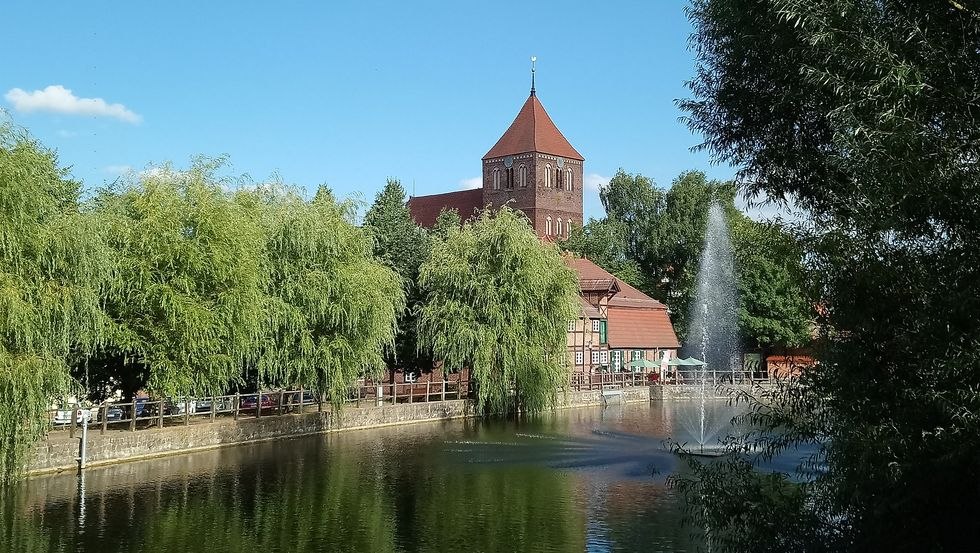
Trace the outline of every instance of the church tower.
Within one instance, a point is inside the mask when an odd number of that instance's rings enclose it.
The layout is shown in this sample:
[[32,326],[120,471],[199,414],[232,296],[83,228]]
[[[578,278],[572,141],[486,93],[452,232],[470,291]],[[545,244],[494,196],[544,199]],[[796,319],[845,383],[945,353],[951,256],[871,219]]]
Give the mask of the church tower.
[[571,228],[583,225],[583,193],[584,159],[571,145],[554,124],[536,95],[532,70],[532,84],[530,94],[512,124],[483,158],[483,204],[499,207],[506,204],[525,213],[530,220],[538,236],[547,239],[566,238]]

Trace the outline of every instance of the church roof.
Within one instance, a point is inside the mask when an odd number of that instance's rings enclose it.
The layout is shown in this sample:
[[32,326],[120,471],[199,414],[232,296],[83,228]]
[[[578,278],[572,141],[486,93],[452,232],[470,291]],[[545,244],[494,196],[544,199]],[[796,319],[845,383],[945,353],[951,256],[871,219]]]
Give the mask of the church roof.
[[407,206],[412,218],[421,226],[428,228],[433,227],[439,214],[443,210],[457,209],[463,222],[473,216],[475,211],[483,208],[483,188],[465,190],[440,194],[421,196],[414,196],[408,199]]
[[577,160],[585,160],[571,145],[555,125],[533,91],[511,125],[497,142],[483,158],[487,159],[528,152],[539,152]]

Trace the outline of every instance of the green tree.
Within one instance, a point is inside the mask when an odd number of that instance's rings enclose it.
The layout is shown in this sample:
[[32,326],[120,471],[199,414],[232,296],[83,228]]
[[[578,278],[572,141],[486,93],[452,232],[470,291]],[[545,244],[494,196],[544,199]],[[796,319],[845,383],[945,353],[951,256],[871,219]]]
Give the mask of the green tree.
[[495,213],[485,210],[477,220],[450,230],[446,238],[435,241],[430,255],[420,268],[420,283],[427,292],[419,323],[419,338],[451,371],[469,367],[476,383],[478,406],[482,412],[500,413],[516,411],[535,412],[553,404],[558,389],[567,385],[568,373],[566,346],[567,323],[575,318],[578,286],[574,273],[564,265],[557,247],[539,241],[523,215],[505,207]]
[[295,191],[281,187],[265,187],[238,193],[238,202],[260,212],[265,238],[262,263],[264,302],[264,330],[255,354],[260,383],[286,386],[305,385],[327,393],[335,403],[343,402],[347,392],[359,377],[380,375],[385,367],[384,356],[394,346],[396,317],[404,310],[405,303],[401,280],[396,273],[373,257],[371,237],[352,223],[355,209],[352,203],[337,203],[332,195],[321,190],[312,201],[306,201]]
[[104,300],[113,323],[110,344],[98,353],[106,363],[123,371],[122,380],[167,396],[222,393],[230,382],[237,381],[260,333],[263,313],[262,273],[263,235],[261,226],[254,214],[233,201],[216,174],[223,161],[200,159],[184,172],[166,166],[142,173],[97,194],[91,207],[112,249],[117,275]]
[[587,258],[629,284],[641,289],[646,288],[647,284],[639,265],[635,258],[627,256],[626,225],[619,221],[608,217],[599,220],[591,219],[582,227],[574,227],[566,240],[559,241],[561,247],[580,256]]
[[392,353],[387,359],[389,369],[393,371],[399,367],[410,369],[416,368],[425,369],[431,368],[431,358],[418,347],[417,333],[417,316],[423,294],[418,285],[419,266],[428,254],[429,244],[428,234],[412,219],[406,204],[406,192],[397,179],[389,179],[385,187],[378,194],[365,216],[364,225],[374,239],[374,255],[401,276],[408,307],[398,316],[398,331]]
[[[980,13],[971,3],[950,1],[770,0],[695,0],[691,9],[698,60],[697,76],[690,85],[694,97],[681,105],[717,160],[738,166],[746,190],[793,200],[811,216],[806,260],[825,308],[821,322],[825,333],[819,369],[806,372],[800,382],[776,393],[777,409],[761,411],[755,422],[781,433],[769,446],[771,452],[803,442],[818,442],[826,471],[803,490],[807,497],[796,507],[799,520],[815,521],[803,531],[787,525],[780,530],[807,536],[805,548],[859,551],[956,551],[974,549],[980,538],[980,416],[980,299],[974,291],[980,276],[980,164],[976,99],[980,94]],[[693,513],[726,536],[725,549],[743,551],[765,550],[765,540],[749,528],[736,529],[734,513],[697,508],[725,501],[742,490],[714,485],[709,478],[695,495]],[[769,498],[774,512],[782,494]]]
[[69,390],[67,357],[72,350],[89,351],[100,345],[104,335],[105,322],[100,305],[100,294],[104,281],[106,250],[97,226],[83,216],[78,209],[79,184],[69,179],[67,170],[58,166],[56,155],[39,144],[24,131],[3,122],[0,126],[0,406],[0,485],[20,474],[35,442],[49,428],[46,411],[52,399]]

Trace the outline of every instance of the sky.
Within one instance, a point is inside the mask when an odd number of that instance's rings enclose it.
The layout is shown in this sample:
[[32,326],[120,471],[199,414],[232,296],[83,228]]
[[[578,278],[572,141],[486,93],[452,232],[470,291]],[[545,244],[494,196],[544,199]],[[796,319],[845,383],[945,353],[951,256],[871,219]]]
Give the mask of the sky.
[[357,196],[369,203],[390,176],[401,180],[409,194],[421,195],[463,189],[481,175],[481,158],[508,127],[529,94],[530,56],[537,56],[536,93],[560,130],[586,159],[585,216],[602,216],[597,189],[620,168],[649,176],[665,188],[683,170],[698,169],[717,179],[731,178],[733,170],[689,149],[701,140],[686,129],[674,100],[690,96],[684,84],[694,73],[694,60],[687,41],[691,30],[682,0],[589,2],[267,2],[53,2],[40,0],[6,4],[0,46],[5,54],[0,73],[0,107],[12,121],[58,152],[60,161],[91,190],[125,174],[169,161],[182,168],[198,155],[229,157],[228,174],[246,174],[258,182],[274,176],[311,191],[326,183],[341,197]]

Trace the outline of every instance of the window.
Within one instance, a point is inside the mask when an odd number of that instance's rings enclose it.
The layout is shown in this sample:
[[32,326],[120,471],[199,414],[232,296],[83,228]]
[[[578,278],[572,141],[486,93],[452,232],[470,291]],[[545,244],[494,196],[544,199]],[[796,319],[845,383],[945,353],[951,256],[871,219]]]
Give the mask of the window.
[[607,320],[601,320],[599,330],[599,340],[600,344],[607,344]]
[[608,353],[610,353],[606,350],[602,350],[600,353],[600,363],[604,365],[608,365],[609,358],[608,357]]
[[552,220],[550,216],[546,218],[546,236],[548,236],[552,235]]
[[566,176],[565,183],[566,187],[569,191],[573,190],[573,178],[572,171],[569,167],[565,172]]
[[556,168],[555,173],[556,189],[561,190],[563,189],[563,179],[562,177],[563,173],[560,168]]
[[566,226],[565,233],[566,237],[570,236],[571,230],[571,221],[570,219],[566,221]]
[[611,355],[614,368],[618,371],[621,367],[622,361],[622,351],[613,351]]
[[600,361],[599,360],[600,351],[592,351],[591,354],[591,364],[594,365],[598,365]]
[[596,319],[592,320],[592,331],[595,332],[599,332],[600,330],[600,321],[601,320]]
[[493,171],[492,179],[493,183],[493,190],[500,190],[500,171],[496,167]]
[[546,173],[545,186],[547,188],[552,188],[552,168],[550,164],[546,164],[545,175]]
[[522,189],[527,187],[527,167],[522,164],[519,168],[519,185]]
[[641,350],[633,350],[632,353],[632,360],[634,361],[643,359],[643,353],[645,353]]
[[569,321],[568,326],[567,328],[568,332],[574,332],[576,329],[576,325],[575,321]]
[[562,234],[562,219],[558,217],[557,221],[556,230],[556,235],[561,236]]
[[513,190],[514,186],[514,171],[512,167],[506,169],[506,186],[505,184],[507,190]]
[[582,351],[576,351],[575,354],[575,364],[578,365],[582,365],[584,362],[584,355]]

